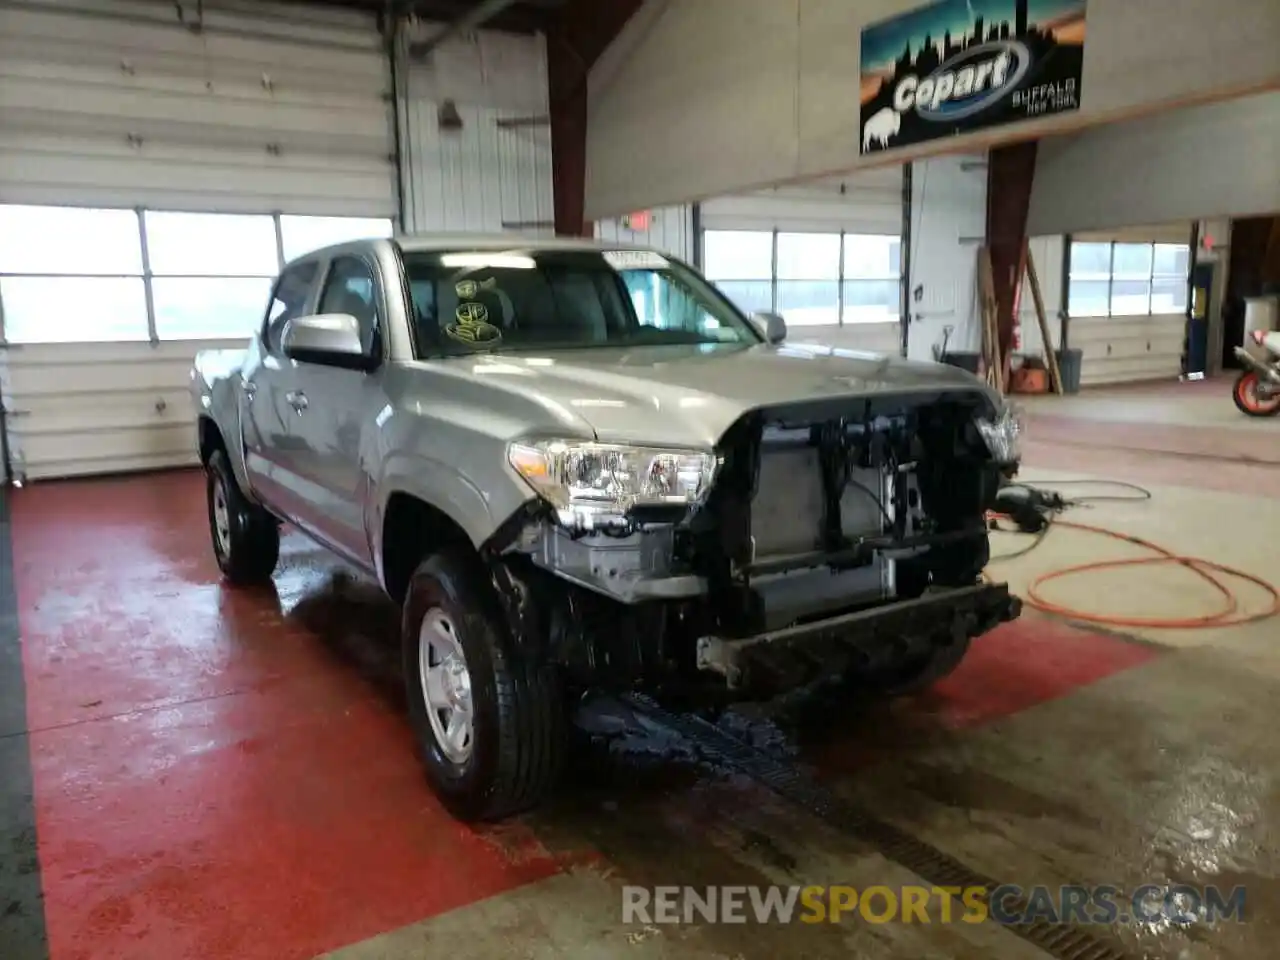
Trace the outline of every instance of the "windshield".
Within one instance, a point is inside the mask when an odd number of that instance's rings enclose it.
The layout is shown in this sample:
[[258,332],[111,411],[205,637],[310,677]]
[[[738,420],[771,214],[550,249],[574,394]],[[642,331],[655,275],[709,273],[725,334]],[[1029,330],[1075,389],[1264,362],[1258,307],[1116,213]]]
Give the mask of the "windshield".
[[645,251],[456,251],[404,251],[403,258],[413,306],[417,354],[422,357],[486,352],[600,347],[699,344],[755,344],[762,340],[743,316],[698,273],[657,253]]

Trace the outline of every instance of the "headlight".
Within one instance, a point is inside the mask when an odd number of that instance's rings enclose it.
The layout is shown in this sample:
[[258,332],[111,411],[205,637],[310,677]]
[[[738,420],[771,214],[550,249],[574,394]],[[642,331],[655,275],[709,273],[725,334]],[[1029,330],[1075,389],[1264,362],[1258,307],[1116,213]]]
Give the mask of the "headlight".
[[718,461],[713,453],[585,442],[544,441],[512,443],[508,448],[509,464],[540,496],[559,511],[562,521],[588,526],[620,519],[635,506],[690,505],[699,501],[709,489]]
[[1001,464],[1010,464],[1019,462],[1021,458],[1021,438],[1023,427],[1019,411],[1011,404],[1004,404],[993,419],[979,418],[976,422],[979,432],[994,460]]

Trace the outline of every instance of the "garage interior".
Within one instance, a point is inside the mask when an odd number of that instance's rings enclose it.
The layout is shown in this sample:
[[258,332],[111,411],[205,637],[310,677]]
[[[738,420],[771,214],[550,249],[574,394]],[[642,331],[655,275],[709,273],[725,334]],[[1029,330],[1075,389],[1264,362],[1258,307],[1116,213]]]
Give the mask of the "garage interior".
[[[6,479],[0,506],[0,960],[404,960],[429,957],[750,958],[1268,958],[1280,931],[1280,749],[1270,708],[1279,688],[1280,418],[1245,415],[1232,400],[1244,350],[1269,360],[1251,333],[1280,330],[1280,6],[1273,0],[1089,0],[1079,108],[868,153],[858,130],[859,38],[864,27],[924,5],[909,0],[0,0],[0,425]],[[456,822],[426,787],[405,715],[398,607],[374,583],[292,529],[269,589],[226,584],[213,557],[189,378],[197,350],[243,350],[286,262],[317,247],[370,236],[504,234],[647,246],[694,265],[741,310],[784,317],[788,343],[955,365],[1017,385],[1025,433],[1019,481],[1063,500],[1036,533],[994,516],[988,579],[1009,582],[1025,613],[977,640],[956,672],[917,694],[746,705],[716,719],[639,717],[623,702],[595,717],[560,790],[538,810],[493,825]],[[1244,890],[1242,919],[1035,924],[871,922],[854,910],[839,923],[624,922],[623,887],[995,886]],[[1014,16],[1027,0],[975,0],[966,7]]]

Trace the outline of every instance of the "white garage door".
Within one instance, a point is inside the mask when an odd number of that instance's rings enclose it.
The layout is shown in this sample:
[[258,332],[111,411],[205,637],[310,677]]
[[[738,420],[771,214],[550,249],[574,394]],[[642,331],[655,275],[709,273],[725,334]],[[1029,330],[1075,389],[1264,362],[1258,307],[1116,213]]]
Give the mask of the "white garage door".
[[900,351],[900,299],[902,200],[902,172],[896,168],[864,172],[842,178],[708,200],[702,206],[704,265],[709,278],[746,310],[776,310],[786,318],[791,341],[814,342],[894,354]]
[[204,346],[240,346],[263,314],[271,279],[282,260],[336,239],[391,232],[395,195],[388,70],[373,17],[302,6],[210,0],[160,3],[120,0],[30,0],[18,7],[0,7],[0,307],[5,345],[2,385],[10,456],[17,476],[33,479],[181,464],[193,459],[192,420],[185,391],[191,357]]

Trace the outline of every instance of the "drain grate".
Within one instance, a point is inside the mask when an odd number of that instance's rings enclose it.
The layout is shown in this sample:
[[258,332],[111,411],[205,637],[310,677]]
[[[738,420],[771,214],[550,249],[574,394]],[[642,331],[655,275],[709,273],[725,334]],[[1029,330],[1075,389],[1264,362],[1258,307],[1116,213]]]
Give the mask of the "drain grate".
[[[799,774],[794,767],[755,748],[702,719],[690,715],[671,713],[646,696],[632,693],[625,698],[631,707],[688,739],[713,763],[733,768],[844,833],[875,848],[878,852],[935,886],[982,887],[992,891],[1001,884],[891,824],[878,819]],[[1076,925],[1054,924],[1041,919],[1022,924],[1008,925],[1006,929],[1059,960],[1130,960],[1129,956],[1117,946]],[[1007,897],[1004,901],[1012,913],[1025,913],[1030,905],[1024,898]]]

